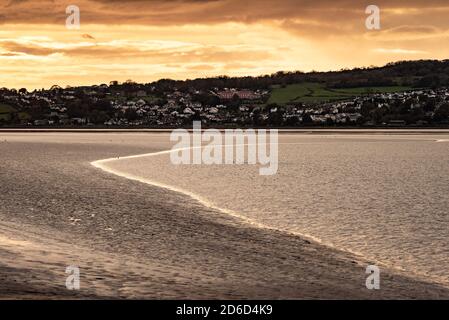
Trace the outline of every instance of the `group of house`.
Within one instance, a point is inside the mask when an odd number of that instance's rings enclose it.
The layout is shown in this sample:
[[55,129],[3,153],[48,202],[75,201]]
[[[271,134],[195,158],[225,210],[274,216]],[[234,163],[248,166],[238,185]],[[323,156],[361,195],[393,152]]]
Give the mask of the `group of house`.
[[[91,124],[113,126],[179,126],[195,120],[200,120],[207,124],[252,124],[256,116],[263,122],[276,115],[278,123],[296,124],[309,123],[320,125],[358,123],[363,117],[363,106],[368,102],[380,108],[411,101],[410,109],[421,107],[430,100],[434,100],[435,108],[449,100],[449,90],[445,88],[437,90],[414,90],[397,93],[379,93],[356,97],[343,101],[328,102],[315,105],[296,103],[279,106],[265,104],[270,93],[266,90],[254,90],[230,88],[226,89],[213,88],[207,91],[191,90],[184,92],[176,90],[155,94],[152,88],[127,92],[119,90],[112,90],[106,85],[89,87],[32,91],[0,89],[0,97],[3,103],[7,103],[31,116],[22,118],[24,123],[37,126],[52,125],[87,125]],[[101,117],[96,114],[95,123],[91,114],[74,114],[69,110],[75,101],[84,101],[94,104],[101,100],[106,100],[109,110],[101,111]],[[33,111],[39,109],[46,109],[37,119]],[[198,96],[212,97],[211,102],[203,102]],[[401,125],[406,123],[400,119],[394,119],[392,124]],[[435,110],[427,110],[427,116],[432,117]]]

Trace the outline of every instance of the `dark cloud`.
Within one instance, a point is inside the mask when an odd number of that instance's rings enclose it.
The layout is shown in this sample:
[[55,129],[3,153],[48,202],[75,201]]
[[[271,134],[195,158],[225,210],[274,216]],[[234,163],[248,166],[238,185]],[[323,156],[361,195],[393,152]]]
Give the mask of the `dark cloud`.
[[415,41],[435,37],[448,36],[449,34],[447,29],[442,29],[434,26],[424,25],[418,25],[414,26],[408,25],[402,25],[400,26],[391,28],[387,28],[376,32],[371,32],[366,34],[368,39],[377,40],[386,42],[390,41],[394,42],[401,41]]
[[21,44],[14,41],[4,41],[0,42],[0,47],[5,50],[10,52],[7,53],[14,55],[18,55],[23,54],[39,56],[47,56],[53,53],[55,53],[55,50],[48,48],[37,46]]
[[393,28],[387,29],[383,32],[388,33],[400,33],[419,34],[435,34],[440,32],[442,31],[438,28],[433,26],[425,25],[409,26],[411,25],[403,25],[405,26],[400,26]]
[[122,61],[128,59],[147,61],[151,60],[152,63],[168,64],[180,62],[197,64],[198,68],[204,68],[211,63],[231,62],[268,60],[274,57],[265,51],[261,51],[245,49],[233,51],[228,51],[216,46],[205,46],[199,49],[182,48],[178,49],[162,49],[142,50],[138,47],[130,46],[126,44],[120,45],[105,43],[89,45],[70,46],[66,48],[51,48],[35,43],[23,43],[19,41],[9,40],[0,41],[0,48],[4,50],[4,54],[19,55],[48,56],[54,54],[59,54],[70,57],[82,57],[104,61],[105,59]]
[[[80,7],[84,23],[139,24],[155,24],[159,25],[173,24],[210,23],[231,22],[244,22],[248,23],[265,20],[305,19],[311,21],[327,23],[333,22],[338,23],[364,19],[364,9],[372,2],[364,1],[342,0],[338,1],[330,0],[230,0],[76,0],[76,5]],[[0,6],[6,17],[4,22],[54,23],[61,16],[65,15],[65,7],[74,4],[73,0],[63,0],[59,1],[47,0],[34,1],[30,0],[0,0]],[[427,1],[411,0],[405,2],[401,0],[379,0],[375,3],[383,9],[406,8],[428,9],[435,8],[449,8],[448,0],[431,0]]]
[[95,40],[96,39],[92,36],[88,34],[83,34],[81,37],[85,39]]
[[[306,37],[325,36],[355,33],[362,34],[364,31],[365,9],[372,1],[334,0],[174,0],[76,0],[76,5],[81,9],[81,24],[87,24],[168,26],[174,26],[192,24],[215,24],[227,22],[256,23],[273,23],[294,34]],[[438,28],[449,29],[449,20],[444,18],[449,12],[449,2],[445,0],[431,0],[427,1],[415,0],[377,0],[376,3],[381,9],[383,27],[390,30],[399,26],[427,25],[437,24]],[[66,18],[65,7],[74,4],[74,0],[62,0],[58,1],[48,0],[0,0],[0,23],[58,24],[64,25]],[[394,12],[401,8],[405,12]]]

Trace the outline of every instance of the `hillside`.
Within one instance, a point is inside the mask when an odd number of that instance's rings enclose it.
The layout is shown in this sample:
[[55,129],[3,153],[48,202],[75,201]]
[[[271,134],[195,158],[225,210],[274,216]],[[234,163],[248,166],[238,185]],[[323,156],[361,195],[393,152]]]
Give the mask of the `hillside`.
[[155,86],[162,89],[170,87],[174,87],[179,90],[185,90],[189,88],[194,88],[200,90],[211,88],[244,88],[256,90],[259,89],[269,89],[275,86],[284,86],[292,84],[305,83],[318,83],[329,89],[384,87],[393,87],[398,86],[420,88],[435,88],[445,86],[449,86],[449,60],[419,60],[417,61],[405,61],[390,63],[381,67],[355,68],[350,70],[346,70],[323,72],[310,72],[306,73],[299,71],[292,71],[288,72],[282,71],[269,75],[263,75],[256,77],[233,77],[223,76],[211,78],[203,78],[192,80],[175,80],[165,79],[139,86]]
[[335,72],[280,72],[266,76],[231,78],[226,76],[206,79],[187,80],[183,81],[166,79],[144,84],[136,83],[130,80],[123,83],[113,81],[109,84],[62,88],[56,85],[49,90],[36,90],[30,93],[24,88],[17,90],[0,88],[0,125],[49,126],[80,126],[87,125],[171,127],[187,126],[195,120],[201,120],[207,126],[301,126],[316,125],[326,126],[375,125],[390,125],[438,126],[449,124],[449,60],[441,61],[416,61],[393,63],[383,67],[347,70]]
[[290,103],[306,103],[304,104],[329,102],[350,99],[356,96],[360,96],[377,93],[391,93],[408,91],[412,89],[411,87],[401,86],[373,87],[366,87],[344,88],[339,89],[327,88],[324,84],[304,82],[304,83],[282,86],[276,85],[272,87],[272,92],[267,104],[274,104],[284,105]]

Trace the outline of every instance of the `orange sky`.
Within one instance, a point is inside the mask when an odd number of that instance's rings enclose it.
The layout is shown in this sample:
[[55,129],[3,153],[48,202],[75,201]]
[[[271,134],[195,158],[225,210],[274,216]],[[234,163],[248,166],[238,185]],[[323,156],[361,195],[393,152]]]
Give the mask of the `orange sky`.
[[[62,86],[108,83],[112,80],[124,81],[130,79],[139,82],[148,82],[162,78],[183,79],[219,75],[259,75],[283,70],[287,71],[336,70],[349,67],[379,65],[398,60],[437,59],[449,59],[449,0],[435,0],[422,1],[410,0],[377,1],[285,0],[70,0],[0,0],[0,87],[47,88],[54,84]],[[381,31],[370,31],[365,28],[365,7],[371,3],[381,7]],[[65,26],[66,15],[65,8],[69,5],[77,5],[81,11],[81,30],[68,30]]]

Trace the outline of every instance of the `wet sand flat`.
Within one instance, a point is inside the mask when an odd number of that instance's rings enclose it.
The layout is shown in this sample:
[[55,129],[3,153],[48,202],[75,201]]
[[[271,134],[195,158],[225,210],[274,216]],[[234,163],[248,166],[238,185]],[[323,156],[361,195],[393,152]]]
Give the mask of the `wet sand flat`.
[[[365,269],[369,261],[359,261],[349,254],[325,247],[283,232],[255,228],[221,212],[207,208],[184,195],[109,174],[92,166],[90,162],[100,159],[152,152],[169,149],[167,134],[61,133],[1,133],[0,140],[0,298],[9,299],[50,298],[54,299],[75,298],[214,299],[326,299],[449,298],[449,290],[441,286],[411,278],[393,271],[383,270],[381,290],[371,292],[365,288]],[[65,268],[70,265],[79,266],[81,274],[81,290],[70,291],[65,288]]]

